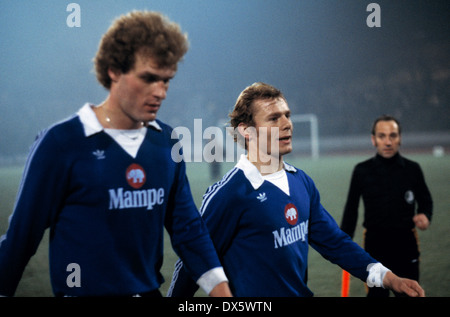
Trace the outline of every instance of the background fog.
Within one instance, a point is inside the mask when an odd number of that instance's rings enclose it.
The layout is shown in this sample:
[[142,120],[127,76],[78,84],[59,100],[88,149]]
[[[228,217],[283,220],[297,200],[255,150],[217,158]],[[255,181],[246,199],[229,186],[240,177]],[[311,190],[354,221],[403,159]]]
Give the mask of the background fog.
[[[42,129],[73,114],[86,102],[100,104],[108,94],[96,81],[92,61],[101,37],[115,17],[135,9],[160,10],[189,34],[190,49],[182,63],[159,113],[159,119],[173,126],[192,127],[194,118],[203,118],[203,129],[226,118],[240,92],[253,82],[262,81],[275,85],[283,91],[294,114],[315,113],[319,119],[320,138],[368,135],[373,118],[384,113],[393,114],[401,120],[405,133],[431,136],[432,140],[445,146],[450,144],[450,43],[449,39],[450,1],[419,1],[405,0],[387,1],[335,0],[181,0],[146,1],[132,0],[26,1],[2,0],[0,4],[0,156],[4,162],[26,155],[37,133]],[[368,28],[366,7],[373,1],[381,6],[381,27]],[[71,1],[80,5],[81,27],[68,27],[66,20],[70,13],[65,10]]]

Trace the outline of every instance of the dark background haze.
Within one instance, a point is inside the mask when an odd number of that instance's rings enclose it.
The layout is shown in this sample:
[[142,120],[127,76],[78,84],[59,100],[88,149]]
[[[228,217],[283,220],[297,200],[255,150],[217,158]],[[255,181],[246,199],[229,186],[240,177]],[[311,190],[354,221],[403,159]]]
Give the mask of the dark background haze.
[[[315,113],[318,117],[321,137],[368,135],[373,119],[385,112],[399,117],[405,132],[441,135],[450,143],[450,43],[449,38],[450,4],[449,0],[421,1],[410,0],[380,1],[348,0],[172,0],[152,1],[130,0],[27,1],[1,0],[0,6],[0,159],[25,156],[38,131],[73,114],[86,102],[100,104],[108,93],[96,80],[92,62],[101,37],[115,18],[134,9],[160,10],[189,34],[190,49],[181,64],[157,118],[171,125],[191,127],[195,118],[202,118],[204,129],[227,117],[239,93],[247,86],[259,80],[269,83],[283,90],[293,114]],[[381,8],[381,28],[371,28],[366,25],[367,4],[377,2]],[[81,27],[68,27],[66,6],[73,1],[81,6]]]

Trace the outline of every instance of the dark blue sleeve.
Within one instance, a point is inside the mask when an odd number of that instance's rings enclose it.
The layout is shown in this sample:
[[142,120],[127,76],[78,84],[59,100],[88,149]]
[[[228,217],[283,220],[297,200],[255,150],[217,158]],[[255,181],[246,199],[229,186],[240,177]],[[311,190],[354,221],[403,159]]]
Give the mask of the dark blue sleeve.
[[182,160],[177,166],[177,179],[170,193],[168,209],[165,222],[165,226],[171,238],[172,245],[174,250],[183,261],[187,270],[194,280],[198,280],[204,273],[216,267],[221,267],[220,263],[207,229],[197,209],[193,200],[188,180],[185,173],[185,164]]
[[[215,248],[219,257],[224,254],[228,246],[231,242],[233,234],[235,230],[237,219],[235,213],[232,213],[233,208],[229,208],[229,204],[233,203],[227,198],[226,189],[221,189],[215,184],[209,188],[204,196],[201,209],[202,217],[206,224]],[[194,295],[198,287],[192,278],[182,261],[180,259],[176,264],[168,296],[177,297],[188,297]]]
[[236,182],[231,182],[224,186],[211,186],[210,188],[204,196],[201,209],[202,217],[206,224],[220,259],[224,253],[226,253],[235,236],[237,228],[239,227],[239,222],[243,212],[245,212],[245,202],[240,198],[240,193],[244,191],[240,184],[236,184]]
[[174,273],[173,274],[171,284],[167,294],[168,297],[193,297],[198,289],[199,288],[195,281],[193,280],[191,276],[186,270],[182,261],[178,260],[175,265]]
[[320,203],[320,195],[312,180],[307,179],[307,185],[311,200],[309,228],[309,244],[325,258],[333,263],[338,265],[346,271],[364,281],[367,279],[368,274],[367,267],[369,264],[378,262],[373,258],[362,248],[357,244],[344,232],[340,229],[336,222]]
[[64,189],[68,178],[68,174],[64,159],[64,152],[58,145],[51,131],[39,135],[31,149],[24,171],[13,212],[9,219],[9,226],[6,234],[0,237],[0,295],[13,296],[29,259],[34,255],[45,231],[55,219],[64,198]]

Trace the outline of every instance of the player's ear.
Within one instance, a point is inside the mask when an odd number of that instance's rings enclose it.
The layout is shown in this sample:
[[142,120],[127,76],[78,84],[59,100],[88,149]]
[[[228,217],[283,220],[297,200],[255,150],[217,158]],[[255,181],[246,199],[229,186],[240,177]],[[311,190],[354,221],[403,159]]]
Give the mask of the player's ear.
[[121,72],[112,68],[108,68],[108,75],[110,78],[112,82],[117,82],[121,74]]
[[249,137],[249,133],[247,131],[248,126],[244,123],[239,123],[238,127],[237,128],[240,135],[247,141],[248,141]]
[[257,134],[256,129],[254,126],[250,126],[244,123],[240,123],[238,126],[238,131],[241,135],[246,141],[255,140],[257,139]]
[[371,136],[371,140],[374,147],[378,146],[376,144],[376,139],[375,135],[372,134]]

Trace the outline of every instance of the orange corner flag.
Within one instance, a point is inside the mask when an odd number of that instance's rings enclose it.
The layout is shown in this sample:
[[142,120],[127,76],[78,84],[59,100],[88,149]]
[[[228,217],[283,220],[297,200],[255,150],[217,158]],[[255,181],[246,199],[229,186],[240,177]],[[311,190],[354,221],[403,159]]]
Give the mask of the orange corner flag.
[[343,270],[342,275],[342,282],[341,293],[341,297],[348,297],[349,293],[350,285],[350,275],[347,271]]

